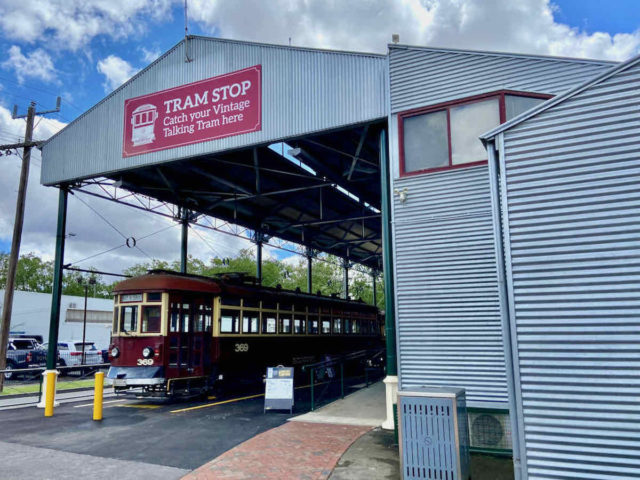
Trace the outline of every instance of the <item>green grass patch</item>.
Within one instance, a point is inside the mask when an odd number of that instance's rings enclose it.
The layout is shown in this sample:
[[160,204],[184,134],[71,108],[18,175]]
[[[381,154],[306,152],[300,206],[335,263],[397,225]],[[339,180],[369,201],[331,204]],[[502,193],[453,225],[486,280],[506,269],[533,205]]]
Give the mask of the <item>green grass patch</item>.
[[[5,380],[3,392],[0,395],[1,396],[35,393],[38,393],[40,388],[39,382],[14,384],[13,382],[8,382]],[[94,378],[88,379],[61,380],[57,382],[57,391],[70,390],[68,389],[90,388],[94,386]]]

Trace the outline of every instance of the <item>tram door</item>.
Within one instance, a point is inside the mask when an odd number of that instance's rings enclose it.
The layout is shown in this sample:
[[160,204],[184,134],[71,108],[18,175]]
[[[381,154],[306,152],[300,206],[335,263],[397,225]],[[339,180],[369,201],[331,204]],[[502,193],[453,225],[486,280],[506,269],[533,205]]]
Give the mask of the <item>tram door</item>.
[[203,343],[204,331],[203,320],[200,310],[205,299],[183,296],[171,298],[169,319],[168,340],[169,359],[168,366],[168,375],[174,377],[190,377],[203,375]]

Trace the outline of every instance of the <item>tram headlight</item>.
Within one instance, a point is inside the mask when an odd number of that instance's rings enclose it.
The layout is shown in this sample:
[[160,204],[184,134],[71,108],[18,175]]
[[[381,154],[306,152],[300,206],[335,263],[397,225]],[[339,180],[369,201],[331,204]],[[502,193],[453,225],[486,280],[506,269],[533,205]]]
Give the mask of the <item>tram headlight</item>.
[[112,358],[116,358],[119,357],[120,353],[118,347],[113,347],[110,352],[110,354]]
[[145,358],[149,358],[153,357],[154,353],[155,353],[153,348],[149,347],[145,347],[142,352],[143,357]]

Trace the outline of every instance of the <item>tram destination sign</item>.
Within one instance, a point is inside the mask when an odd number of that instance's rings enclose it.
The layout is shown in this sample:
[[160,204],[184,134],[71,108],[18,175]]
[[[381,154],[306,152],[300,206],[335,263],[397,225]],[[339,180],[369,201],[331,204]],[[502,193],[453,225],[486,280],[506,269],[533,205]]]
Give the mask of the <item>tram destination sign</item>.
[[124,117],[123,157],[127,157],[261,130],[262,106],[261,64],[256,66],[154,93],[125,100]]

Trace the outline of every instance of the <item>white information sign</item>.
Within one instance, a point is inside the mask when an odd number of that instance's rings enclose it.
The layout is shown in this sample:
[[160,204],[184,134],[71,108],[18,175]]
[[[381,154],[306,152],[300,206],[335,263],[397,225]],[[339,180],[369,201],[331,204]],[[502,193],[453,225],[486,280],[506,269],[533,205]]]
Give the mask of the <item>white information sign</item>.
[[264,410],[292,410],[294,402],[294,369],[291,367],[280,367],[268,367],[267,372],[265,391],[265,403]]

